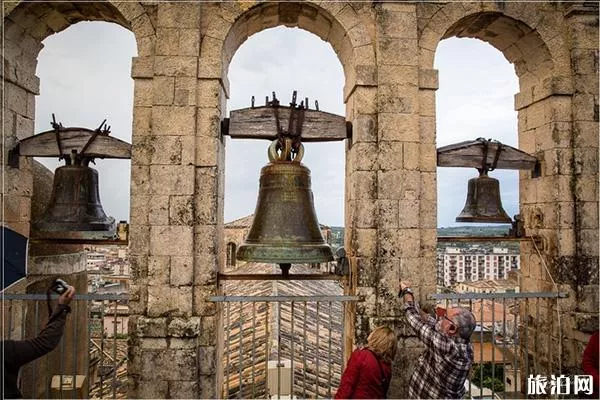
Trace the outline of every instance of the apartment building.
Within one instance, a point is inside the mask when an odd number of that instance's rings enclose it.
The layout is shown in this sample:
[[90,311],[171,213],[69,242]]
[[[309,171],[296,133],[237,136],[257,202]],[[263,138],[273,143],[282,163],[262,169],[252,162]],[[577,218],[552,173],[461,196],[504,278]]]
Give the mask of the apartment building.
[[438,285],[449,287],[453,287],[462,282],[477,281],[483,280],[490,281],[502,279],[507,279],[510,271],[514,271],[519,269],[520,265],[519,253],[508,248],[496,247],[488,249],[476,246],[467,249],[455,247],[447,247],[443,251],[438,253]]

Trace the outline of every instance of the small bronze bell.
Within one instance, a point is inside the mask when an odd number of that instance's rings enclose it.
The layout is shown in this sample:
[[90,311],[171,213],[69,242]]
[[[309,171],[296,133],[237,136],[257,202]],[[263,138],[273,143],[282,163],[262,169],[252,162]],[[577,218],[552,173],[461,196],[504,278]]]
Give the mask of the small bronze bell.
[[486,170],[480,170],[480,177],[469,179],[467,197],[465,205],[461,213],[455,219],[456,222],[493,223],[512,223],[511,219],[504,210],[501,203],[499,187],[499,180],[487,176]]
[[281,149],[281,154],[277,153],[278,140],[272,143],[268,152],[270,162],[261,169],[259,195],[251,228],[244,242],[237,251],[237,260],[248,261],[279,263],[285,276],[291,263],[319,263],[333,260],[332,250],[325,242],[319,227],[313,202],[313,195],[311,189],[310,170],[300,163],[304,152],[303,146],[300,142],[296,156],[291,160],[291,139],[285,139],[285,149]]
[[107,217],[100,202],[98,183],[98,174],[96,170],[89,167],[86,159],[80,160],[74,157],[64,166],[57,168],[55,172],[51,199],[42,217],[32,225],[32,231],[43,232],[95,231],[116,231],[115,218]]

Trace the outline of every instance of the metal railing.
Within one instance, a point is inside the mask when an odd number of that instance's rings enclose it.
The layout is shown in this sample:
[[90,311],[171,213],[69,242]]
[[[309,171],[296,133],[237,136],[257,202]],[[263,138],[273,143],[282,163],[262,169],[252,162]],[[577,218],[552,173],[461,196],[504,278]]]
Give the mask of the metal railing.
[[[70,304],[72,311],[68,317],[63,336],[56,349],[44,356],[22,367],[20,374],[20,389],[25,398],[125,398],[127,394],[126,362],[127,358],[127,341],[128,295],[104,294],[77,294],[75,299]],[[46,301],[46,294],[2,294],[3,319],[3,339],[20,340],[35,338],[44,327],[48,319],[48,311]],[[52,295],[54,306],[57,295]]]
[[343,365],[344,321],[343,303],[360,300],[358,296],[287,296],[215,296],[209,300],[221,303],[224,326],[223,351],[223,367],[224,381],[222,393],[223,398],[331,398],[339,386]]
[[[557,372],[552,370],[554,364],[560,366],[561,343],[558,339],[558,348],[555,355],[551,340],[545,340],[545,349],[541,344],[541,336],[551,337],[554,328],[560,334],[561,328],[559,300],[568,296],[561,292],[522,292],[520,293],[454,293],[429,295],[437,302],[436,307],[446,308],[456,306],[470,309],[477,320],[476,329],[471,338],[474,349],[474,361],[470,376],[466,384],[468,398],[527,398],[526,378],[531,374],[549,376]],[[548,314],[556,313],[556,318],[550,318],[550,326],[543,322],[548,320]],[[541,319],[541,308],[546,313],[546,317]]]

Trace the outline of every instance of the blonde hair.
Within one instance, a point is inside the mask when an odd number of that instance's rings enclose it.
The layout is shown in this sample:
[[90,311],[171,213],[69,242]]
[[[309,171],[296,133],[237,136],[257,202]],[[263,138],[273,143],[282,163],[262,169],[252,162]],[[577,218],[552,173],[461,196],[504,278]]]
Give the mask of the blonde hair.
[[366,348],[370,350],[383,360],[388,362],[392,362],[395,356],[397,347],[397,341],[396,336],[393,330],[386,326],[381,326],[374,329],[367,338],[367,344]]

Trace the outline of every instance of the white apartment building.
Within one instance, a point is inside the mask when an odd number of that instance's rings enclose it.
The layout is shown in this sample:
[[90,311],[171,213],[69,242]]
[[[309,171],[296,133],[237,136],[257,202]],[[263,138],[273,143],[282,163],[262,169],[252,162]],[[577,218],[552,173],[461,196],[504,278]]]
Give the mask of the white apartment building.
[[106,258],[105,254],[98,252],[86,252],[86,266],[88,271],[98,271],[106,265]]
[[507,248],[500,248],[494,247],[491,251],[482,249],[476,247],[469,249],[463,249],[448,247],[443,253],[438,255],[438,284],[448,287],[453,287],[460,282],[507,279],[510,271],[518,270],[520,266],[520,260],[518,252],[511,251]]

